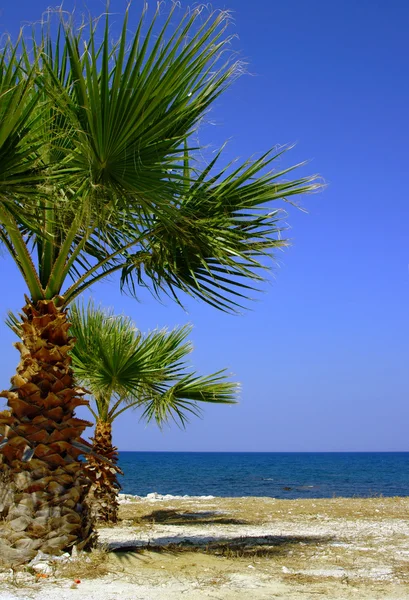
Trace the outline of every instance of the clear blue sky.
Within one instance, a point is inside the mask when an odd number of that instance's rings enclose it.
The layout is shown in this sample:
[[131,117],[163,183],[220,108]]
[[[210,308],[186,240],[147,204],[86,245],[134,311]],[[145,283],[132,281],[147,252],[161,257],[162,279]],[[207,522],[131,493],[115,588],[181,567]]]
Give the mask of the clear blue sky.
[[[303,199],[307,214],[291,209],[288,218],[293,246],[282,255],[274,278],[248,312],[240,317],[227,316],[197,302],[187,301],[188,314],[169,302],[165,307],[143,294],[141,303],[120,295],[116,281],[95,286],[94,298],[131,316],[142,330],[193,322],[194,364],[203,374],[226,366],[244,386],[239,406],[206,408],[203,420],[193,420],[184,433],[175,427],[161,433],[138,422],[137,416],[127,412],[114,426],[115,441],[122,450],[369,451],[409,451],[409,198],[407,182],[409,155],[409,88],[408,67],[409,45],[409,3],[405,0],[384,1],[272,0],[231,0],[229,4],[214,0],[213,8],[231,8],[235,14],[236,47],[248,61],[251,74],[240,79],[214,107],[200,140],[217,146],[229,138],[226,157],[246,157],[280,143],[297,142],[297,147],[283,159],[283,166],[310,158],[312,163],[303,172],[320,172],[328,184],[326,192]],[[49,0],[0,1],[0,29],[14,32],[22,21],[35,21],[49,4]],[[23,305],[24,286],[11,262],[3,258],[0,263],[3,292],[0,296],[0,318]],[[0,323],[0,388],[6,387],[18,361],[12,334]],[[100,0],[87,0],[92,14],[101,14],[105,3]],[[111,11],[123,12],[125,0],[111,1]],[[74,3],[67,0],[64,5],[68,10]],[[135,9],[143,2],[134,0]]]

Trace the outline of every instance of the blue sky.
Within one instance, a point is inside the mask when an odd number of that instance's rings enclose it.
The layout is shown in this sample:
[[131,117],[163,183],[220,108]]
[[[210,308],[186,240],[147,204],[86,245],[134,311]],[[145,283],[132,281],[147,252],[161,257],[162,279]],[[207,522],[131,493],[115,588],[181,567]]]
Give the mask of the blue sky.
[[[409,200],[406,182],[409,153],[409,80],[407,75],[409,4],[404,0],[389,3],[371,0],[332,2],[325,0],[273,0],[214,2],[213,8],[232,8],[235,22],[231,30],[239,35],[233,46],[248,63],[248,72],[215,105],[199,138],[214,149],[227,140],[226,160],[236,156],[247,157],[277,144],[297,142],[297,146],[281,160],[282,167],[307,159],[312,162],[299,173],[320,172],[329,186],[322,194],[303,198],[308,215],[290,207],[288,214],[292,247],[279,255],[279,265],[264,292],[242,317],[227,316],[195,301],[186,301],[187,313],[169,302],[164,307],[144,294],[140,303],[120,294],[115,280],[94,287],[94,299],[131,316],[142,330],[193,322],[194,364],[204,374],[226,366],[243,385],[239,406],[206,408],[203,420],[193,420],[185,431],[165,429],[163,433],[139,423],[137,414],[125,413],[114,426],[115,443],[123,450],[362,451],[409,450]],[[0,1],[0,30],[16,32],[20,23],[37,20],[50,3],[46,0]],[[3,290],[0,296],[0,318],[24,305],[24,286],[9,259],[0,259]],[[0,388],[6,388],[18,361],[12,334],[0,322]],[[102,13],[104,2],[88,0],[87,6],[94,15]],[[111,1],[111,12],[123,12],[126,1]],[[135,17],[142,2],[134,1]],[[63,5],[68,9],[75,3],[68,1]]]

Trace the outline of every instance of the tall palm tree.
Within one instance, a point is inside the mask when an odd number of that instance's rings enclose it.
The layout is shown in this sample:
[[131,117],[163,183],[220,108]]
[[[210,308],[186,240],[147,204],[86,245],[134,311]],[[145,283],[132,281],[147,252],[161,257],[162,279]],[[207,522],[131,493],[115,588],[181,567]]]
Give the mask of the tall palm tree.
[[[96,308],[92,302],[85,308],[74,303],[70,309],[71,333],[77,341],[71,353],[75,378],[91,392],[93,398],[89,408],[95,420],[95,431],[93,441],[94,455],[88,456],[87,471],[92,481],[89,497],[92,512],[99,520],[116,522],[118,517],[118,502],[117,493],[120,488],[115,470],[112,466],[118,459],[117,449],[112,444],[112,424],[119,415],[131,409],[140,409],[142,419],[148,422],[154,419],[160,427],[172,418],[180,426],[185,426],[189,414],[200,415],[199,402],[218,403],[234,403],[238,390],[238,385],[228,381],[224,370],[208,376],[199,376],[188,368],[186,360],[193,348],[186,340],[191,328],[187,326],[174,328],[171,332],[164,329],[142,335],[129,318],[124,316],[115,316],[113,312]],[[101,456],[109,460],[105,462],[99,460]]]
[[[157,297],[164,293],[181,302],[180,291],[225,310],[236,310],[262,278],[266,258],[283,245],[281,211],[270,203],[316,190],[320,185],[314,177],[289,179],[290,169],[276,172],[267,170],[282,152],[266,152],[260,159],[219,167],[221,151],[203,169],[195,159],[198,149],[191,144],[192,135],[209,107],[241,70],[229,57],[228,13],[218,12],[204,17],[200,8],[186,13],[175,25],[176,7],[159,27],[159,13],[145,26],[144,14],[137,24],[129,25],[126,11],[119,41],[111,45],[109,17],[76,28],[73,19],[60,14],[57,30],[52,25],[52,13],[32,39],[7,40],[0,54],[0,241],[15,263],[26,284],[27,294],[21,316],[22,339],[16,345],[22,356],[10,389],[2,392],[10,411],[0,415],[2,471],[9,479],[14,500],[10,506],[1,506],[10,528],[5,539],[0,536],[0,556],[6,547],[11,558],[25,560],[38,550],[57,552],[78,544],[83,546],[92,538],[92,526],[83,501],[88,487],[79,456],[88,446],[80,437],[89,423],[74,416],[75,407],[86,403],[83,391],[74,385],[70,354],[74,344],[67,315],[70,302],[97,281],[119,272],[121,287],[136,295],[140,286],[147,286]],[[136,32],[127,40],[128,25]]]

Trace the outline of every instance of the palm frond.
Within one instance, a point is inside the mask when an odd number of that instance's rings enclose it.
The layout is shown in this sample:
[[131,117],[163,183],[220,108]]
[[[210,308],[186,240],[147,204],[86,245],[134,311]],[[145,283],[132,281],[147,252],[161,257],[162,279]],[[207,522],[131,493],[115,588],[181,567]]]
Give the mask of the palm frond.
[[275,258],[275,251],[286,246],[288,242],[283,238],[285,213],[282,209],[264,205],[280,200],[291,202],[293,196],[317,191],[321,186],[312,176],[286,182],[285,177],[298,166],[282,171],[264,171],[288,149],[284,149],[277,153],[268,153],[255,161],[247,161],[229,173],[229,165],[213,175],[213,170],[221,153],[202,172],[198,170],[181,197],[176,221],[169,228],[165,222],[155,222],[141,245],[144,253],[144,261],[138,261],[139,255],[131,256],[122,271],[121,285],[134,294],[138,285],[144,285],[152,290],[158,297],[163,291],[180,302],[179,295],[180,291],[205,301],[224,311],[235,311],[243,306],[243,302],[264,278],[268,265],[265,258]]
[[143,337],[130,318],[122,315],[116,316],[112,310],[104,310],[94,305],[92,301],[86,306],[79,304],[73,304],[70,311],[71,333],[77,339],[72,353],[73,367],[77,379],[92,392],[100,404],[109,403],[114,395],[123,399],[137,397],[143,386],[154,384],[162,376],[165,368],[169,378],[175,377],[185,356],[190,352],[191,348],[185,341],[191,327],[177,328],[170,332],[163,330],[155,331]]
[[110,43],[110,16],[76,26],[71,15],[51,10],[42,25],[30,38],[7,43],[0,53],[0,241],[21,270],[33,300],[58,297],[65,306],[96,282],[116,272],[121,273],[121,287],[138,296],[138,286],[145,286],[157,296],[167,294],[181,304],[185,293],[225,311],[238,311],[265,277],[268,257],[274,259],[276,250],[285,246],[283,211],[276,201],[291,202],[297,196],[318,190],[321,186],[316,177],[288,179],[293,169],[270,170],[282,152],[268,152],[259,159],[242,163],[237,167],[222,164],[222,151],[202,170],[194,160],[200,150],[192,144],[193,134],[213,102],[242,70],[230,48],[229,15],[225,12],[207,12],[204,7],[187,12],[179,19],[176,4],[164,20],[158,12],[149,23],[144,10],[130,38],[130,13],[126,10],[119,41]]
[[0,53],[0,206],[6,210],[12,202],[12,198],[30,198],[33,194],[38,195],[37,184],[43,181],[37,150],[41,147],[41,138],[38,134],[39,123],[43,115],[44,107],[40,106],[39,98],[33,89],[37,68],[36,60],[31,63],[27,72],[24,66],[25,50],[21,43],[21,36],[14,45],[8,39]]
[[142,211],[149,212],[161,210],[164,220],[172,212],[171,201],[184,176],[178,160],[183,155],[183,143],[202,117],[209,106],[231,80],[237,68],[237,64],[227,64],[220,58],[230,39],[225,36],[226,14],[214,12],[198,27],[199,9],[186,14],[174,30],[169,29],[174,8],[161,29],[156,26],[158,11],[143,38],[144,15],[142,16],[128,51],[127,33],[129,15],[126,11],[119,43],[111,47],[109,36],[109,18],[107,14],[102,41],[97,43],[97,24],[90,22],[89,27],[75,30],[70,22],[63,22],[65,56],[68,60],[71,78],[67,80],[55,75],[55,60],[49,53],[43,55],[43,63],[47,72],[48,93],[65,116],[64,135],[68,132],[71,142],[66,154],[66,159],[57,167],[66,173],[77,186],[84,182],[101,204],[108,202],[114,206],[115,213],[123,209],[130,219]]
[[209,376],[197,376],[193,374],[184,375],[178,382],[161,393],[155,392],[148,394],[139,402],[144,409],[141,417],[148,422],[154,420],[160,427],[171,420],[183,428],[189,421],[189,415],[200,416],[202,412],[199,403],[207,403],[230,404],[236,403],[239,385],[228,380],[224,370]]
[[[213,402],[226,403],[234,401],[237,385],[228,381],[223,371],[202,378],[190,372],[186,360],[192,351],[192,346],[187,340],[191,326],[177,327],[172,330],[155,330],[145,335],[138,330],[129,318],[95,306],[92,301],[87,305],[73,304],[70,311],[71,333],[77,340],[71,353],[73,369],[77,380],[91,392],[95,399],[97,412],[104,421],[113,420],[122,412],[132,407],[144,408],[143,416],[149,420],[154,417],[157,422],[166,421],[170,415],[175,415],[180,422],[185,407],[187,412],[197,411],[196,402]],[[9,317],[9,324],[15,327],[16,320]]]

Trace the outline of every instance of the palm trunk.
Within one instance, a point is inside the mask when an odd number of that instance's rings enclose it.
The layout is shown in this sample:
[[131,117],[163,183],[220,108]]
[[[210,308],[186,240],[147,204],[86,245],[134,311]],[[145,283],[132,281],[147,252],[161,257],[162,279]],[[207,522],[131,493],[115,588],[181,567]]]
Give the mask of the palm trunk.
[[[3,461],[3,456],[0,452],[0,519],[4,519],[7,515],[7,512],[13,501],[13,494],[9,474],[9,470]],[[4,439],[7,431],[6,426],[0,424],[0,441]],[[0,421],[3,419],[11,416],[10,411],[0,412]]]
[[91,511],[92,516],[98,520],[104,522],[116,523],[118,520],[118,512],[119,508],[118,497],[118,493],[120,485],[117,479],[117,472],[121,473],[120,468],[111,466],[116,464],[118,460],[118,455],[117,448],[112,445],[112,423],[99,420],[96,424],[93,442],[93,451],[98,454],[109,460],[111,464],[101,462],[98,458],[91,455],[87,458],[87,473],[92,482],[89,492],[88,501]]
[[28,300],[23,312],[20,335],[21,341],[15,344],[22,357],[10,390],[1,392],[0,396],[7,398],[9,410],[0,414],[0,438],[3,442],[0,472],[3,480],[7,481],[6,492],[0,495],[0,515],[6,518],[0,531],[0,557],[4,562],[23,563],[33,557],[38,550],[52,554],[68,550],[74,545],[80,548],[90,545],[94,538],[91,516],[84,502],[90,483],[84,472],[84,464],[79,459],[81,451],[74,443],[89,444],[80,438],[83,430],[92,423],[75,418],[74,408],[87,404],[82,390],[75,388],[69,352],[75,341],[68,333],[69,327],[66,311],[56,307],[53,301],[39,301],[34,305]]

